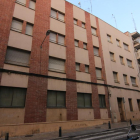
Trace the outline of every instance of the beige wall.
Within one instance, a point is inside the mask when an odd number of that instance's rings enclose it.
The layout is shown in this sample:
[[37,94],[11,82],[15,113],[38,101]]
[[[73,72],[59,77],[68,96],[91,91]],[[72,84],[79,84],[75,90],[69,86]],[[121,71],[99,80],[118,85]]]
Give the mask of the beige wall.
[[14,108],[0,108],[0,125],[11,124],[19,124],[24,123],[24,117],[25,109],[20,109],[16,108],[18,109]]
[[66,74],[54,72],[48,71],[48,75],[51,76],[55,77],[66,78]]
[[15,7],[13,17],[15,17],[19,19],[24,20],[30,23],[34,24],[35,12],[35,11],[25,7],[19,4],[15,4]]
[[28,76],[24,75],[17,74],[7,73],[3,73],[2,76],[1,82],[1,86],[5,86],[16,87],[27,88],[28,84]]
[[97,86],[98,90],[98,94],[105,94],[105,87],[103,86],[98,86],[100,85]]
[[101,117],[101,119],[108,119],[108,110],[106,109],[100,109]]
[[91,82],[90,74],[82,72],[76,72],[76,80],[84,81]]
[[78,120],[94,120],[94,110],[92,109],[78,109]]
[[95,62],[95,67],[102,68],[101,58],[96,56],[94,56]]
[[90,84],[81,83],[77,83],[77,92],[86,93],[92,93],[92,89]]
[[21,49],[31,51],[32,43],[32,37],[30,36],[25,35],[14,31],[10,31],[9,41],[8,42],[8,46],[9,46]]
[[96,21],[96,17],[95,16],[90,14],[90,18],[91,26],[97,28]]
[[92,35],[93,46],[99,47],[99,41],[97,36]]
[[65,13],[65,1],[63,0],[58,0],[60,1],[55,0],[51,0],[51,7],[61,12]]
[[67,119],[67,110],[65,109],[47,109],[46,116],[46,118],[47,122],[51,122],[60,121],[66,121]]

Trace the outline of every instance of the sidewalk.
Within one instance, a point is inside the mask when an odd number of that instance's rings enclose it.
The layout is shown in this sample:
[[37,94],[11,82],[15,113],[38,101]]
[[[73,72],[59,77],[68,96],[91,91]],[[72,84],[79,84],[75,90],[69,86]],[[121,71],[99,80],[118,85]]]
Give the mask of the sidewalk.
[[[62,129],[62,136],[65,137],[71,136],[82,135],[90,133],[94,133],[103,131],[108,130],[108,124],[102,124],[104,125],[100,125],[92,127],[83,128],[64,131]],[[48,140],[58,138],[58,132],[51,132],[49,133],[45,133],[35,134],[31,136],[32,135],[28,136],[24,136],[16,137],[9,138],[9,140]],[[125,127],[127,127],[127,122],[121,122],[119,123],[115,123],[111,124],[111,128],[114,129]],[[140,124],[140,120],[138,121],[133,121],[133,124],[137,125]],[[128,127],[130,125],[129,121],[128,123]],[[0,140],[4,140],[5,139],[0,139]]]

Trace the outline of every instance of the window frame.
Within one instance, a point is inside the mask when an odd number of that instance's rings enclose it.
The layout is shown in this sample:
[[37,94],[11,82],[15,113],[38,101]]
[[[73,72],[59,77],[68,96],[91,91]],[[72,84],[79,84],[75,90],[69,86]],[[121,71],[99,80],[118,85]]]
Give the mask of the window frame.
[[[74,18],[73,21],[74,25],[79,25],[78,24],[78,20]],[[74,21],[76,21],[76,24],[75,23]]]
[[[120,61],[120,63],[123,65],[125,65],[124,61],[124,57],[120,56],[119,55]],[[122,64],[121,59],[122,57],[123,62]]]
[[[75,39],[74,41],[74,45],[75,47],[79,47],[79,42],[79,41]],[[78,43],[78,46],[75,45],[75,41],[76,42]]]
[[[82,28],[86,29],[85,28],[86,28],[86,25],[83,21],[82,24]],[[84,24],[84,27],[83,26]]]
[[[128,80],[128,76],[125,74],[123,74],[124,81],[125,85],[129,85]],[[125,80],[124,75],[125,77],[126,75],[126,83]]]
[[[123,42],[124,51],[125,50],[130,52],[130,50],[129,45]],[[127,49],[124,47],[125,45],[129,48]]]
[[[113,52],[109,52],[110,54],[110,59],[112,62],[116,62],[115,58],[115,54]],[[111,53],[113,56],[113,61],[111,58]]]
[[[105,99],[105,95],[104,94],[99,94],[99,105],[102,105],[100,106],[101,109],[105,109],[106,108],[106,99]],[[100,96],[102,101],[103,99],[102,97],[104,97],[104,102],[105,104],[103,105],[103,102],[100,102]],[[103,107],[104,106],[104,107]]]
[[[118,72],[113,71],[113,78],[115,83],[121,83],[119,81]],[[114,74],[116,74],[117,79],[115,81]]]
[[118,39],[116,39],[116,44],[118,41],[119,45],[117,44],[118,47],[121,47],[120,42],[120,40]]
[[[92,35],[96,36],[97,38],[97,28],[96,28],[92,26],[91,27],[91,31]],[[96,34],[94,34],[93,35],[92,30],[93,28],[96,32]]]
[[[36,0],[30,0],[29,3],[29,9],[34,10],[35,12],[36,7]],[[35,2],[35,9],[31,8],[30,5],[30,1],[31,1]]]
[[[88,73],[89,73],[89,65],[85,65],[85,72]],[[88,68],[88,72],[86,72],[86,66]]]
[[132,113],[133,111],[133,109],[132,98],[128,98],[129,108]]
[[[132,86],[137,87],[138,87],[137,82],[137,81],[136,77],[130,76]],[[135,84],[132,83],[132,78],[136,79],[135,80]]]
[[[88,43],[83,42],[83,49],[87,50],[87,44]],[[84,44],[86,47],[86,48],[84,48]]]
[[[110,43],[112,43],[112,39],[111,35],[107,34],[107,41]],[[108,40],[108,37],[110,37],[110,40]]]
[[[95,46],[93,46],[94,56],[100,57],[99,48]],[[98,55],[96,54],[95,53],[94,48],[98,50]]]
[[[13,17],[11,25],[10,30],[20,33],[22,33],[23,27],[23,23],[24,21],[17,18]],[[12,26],[13,20],[17,21],[22,23],[22,29],[20,30],[16,28],[13,28]]]
[[[76,71],[80,72],[80,63],[77,63],[76,61],[75,65],[76,67]],[[79,70],[77,70],[77,64],[79,66]]]
[[[135,68],[133,66],[133,64],[132,60],[128,59],[127,60],[127,66],[131,68]],[[131,62],[131,67],[129,64],[128,66],[128,61]]]
[[99,76],[98,78],[96,74],[97,81],[98,80],[103,80],[102,68],[100,68],[96,67],[95,70],[96,72],[96,70],[100,70],[101,72],[101,79]]
[[[32,36],[33,36],[33,31],[34,25],[28,22],[26,24],[25,35]],[[32,34],[31,35],[26,33],[27,25],[33,26],[32,27]]]

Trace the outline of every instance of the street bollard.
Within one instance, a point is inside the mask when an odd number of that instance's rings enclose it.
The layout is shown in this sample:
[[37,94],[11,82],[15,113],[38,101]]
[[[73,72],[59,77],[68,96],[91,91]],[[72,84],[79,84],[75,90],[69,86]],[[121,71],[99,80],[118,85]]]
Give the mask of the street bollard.
[[62,137],[62,131],[60,126],[59,129],[59,137]]
[[132,120],[130,118],[130,125],[132,125]]
[[6,133],[5,138],[5,140],[9,140],[9,133]]
[[108,128],[111,129],[111,124],[109,120],[108,124]]

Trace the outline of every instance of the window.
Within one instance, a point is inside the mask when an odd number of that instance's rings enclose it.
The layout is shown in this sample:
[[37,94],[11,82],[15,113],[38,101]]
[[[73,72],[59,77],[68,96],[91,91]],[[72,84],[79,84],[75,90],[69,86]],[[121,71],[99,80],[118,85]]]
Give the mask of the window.
[[128,51],[129,51],[129,48],[127,44],[123,43],[124,49]]
[[58,13],[58,18],[59,20],[64,22],[64,14],[63,14],[59,12]]
[[76,47],[80,46],[79,45],[78,46],[79,42],[80,41],[76,40],[74,42]]
[[137,99],[138,107],[140,112],[140,99]]
[[102,70],[100,68],[96,68],[96,75],[97,79],[102,79]]
[[113,42],[111,40],[111,36],[107,34],[107,38],[108,42]]
[[57,11],[53,9],[51,9],[51,17],[56,18],[57,18]]
[[110,52],[110,57],[111,61],[114,61],[115,63],[114,54],[115,53]]
[[49,70],[60,72],[65,72],[65,60],[60,59],[51,57],[49,59]]
[[136,82],[136,78],[135,77],[131,77],[131,82],[133,86],[137,86]]
[[133,99],[128,99],[130,110],[131,111],[133,111],[132,100]]
[[83,48],[86,49],[87,49],[87,44],[85,43],[83,43]]
[[0,87],[0,107],[11,107],[15,108],[13,107],[17,108],[24,107],[25,105],[26,89],[21,88],[7,87]]
[[100,108],[106,108],[105,95],[99,95],[99,98]]
[[16,65],[23,66],[29,66],[30,54],[30,52],[14,48],[8,47],[7,50],[6,54],[5,63]]
[[123,66],[124,64],[124,60],[122,56],[120,56],[120,62]]
[[51,107],[62,108],[66,106],[66,102],[65,104],[66,101],[65,100],[66,96],[65,98],[66,94],[66,93],[62,91],[48,91],[47,96],[47,107]]
[[92,107],[91,94],[85,93],[78,93],[77,96],[77,104],[78,108],[91,108]]
[[11,29],[18,32],[22,32],[23,21],[19,20],[14,18],[12,21]]
[[74,19],[73,21],[76,26],[77,24],[77,19]]
[[26,0],[16,0],[16,3],[20,4],[25,6],[26,4]]
[[125,84],[128,85],[127,75],[123,75],[124,81]]
[[94,55],[97,56],[99,56],[99,48],[95,47],[93,47],[94,51]]
[[30,0],[29,7],[30,8],[34,10],[35,10],[35,6],[36,4],[34,0]]
[[92,35],[96,35],[95,36],[97,35],[96,29],[92,27],[91,28]]
[[58,34],[54,32],[51,32],[50,35],[50,41],[56,43],[60,44],[58,45],[63,45],[64,47],[65,43],[65,36]]
[[127,61],[128,67],[129,67],[133,68],[132,63],[132,61],[127,59]]
[[116,39],[117,46],[121,47],[120,46],[120,40]]
[[85,23],[82,22],[82,27],[85,28]]
[[76,63],[76,71],[80,71],[80,64],[78,63]]
[[85,65],[85,72],[88,73],[89,73],[89,66],[87,65]]
[[118,73],[117,72],[113,72],[114,81],[115,83],[119,83],[118,78]]
[[33,29],[33,25],[32,25],[28,23],[27,22],[26,29],[26,33],[24,34],[31,35],[32,37]]

